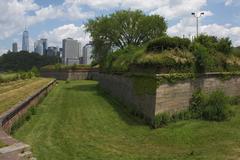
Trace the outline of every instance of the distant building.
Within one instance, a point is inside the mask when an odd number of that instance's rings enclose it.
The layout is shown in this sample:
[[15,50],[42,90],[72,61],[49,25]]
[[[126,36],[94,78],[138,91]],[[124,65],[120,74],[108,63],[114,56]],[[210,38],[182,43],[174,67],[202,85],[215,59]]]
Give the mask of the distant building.
[[59,48],[59,52],[58,50],[59,54],[58,52],[60,58],[64,57],[63,56],[63,48]]
[[25,29],[24,33],[23,31],[22,44],[22,50],[25,51],[29,51],[29,34],[27,30]]
[[81,43],[76,40],[73,40],[72,38],[68,38],[63,40],[63,54],[62,58],[64,63],[68,65],[79,64],[80,64],[81,48]]
[[43,46],[43,53],[46,54],[47,54],[48,44],[47,39],[41,39]]
[[49,46],[51,47],[48,47],[47,51],[47,55],[50,56],[59,56],[58,53],[59,55],[58,50],[58,48],[53,46]]
[[16,42],[12,44],[12,52],[17,53],[18,51],[18,44]]
[[93,59],[92,58],[92,54],[93,48],[91,43],[87,44],[83,47],[83,64],[91,64]]
[[43,51],[44,53],[43,48],[43,44],[41,40],[37,40],[34,44],[34,52],[37,53],[41,55],[43,55]]

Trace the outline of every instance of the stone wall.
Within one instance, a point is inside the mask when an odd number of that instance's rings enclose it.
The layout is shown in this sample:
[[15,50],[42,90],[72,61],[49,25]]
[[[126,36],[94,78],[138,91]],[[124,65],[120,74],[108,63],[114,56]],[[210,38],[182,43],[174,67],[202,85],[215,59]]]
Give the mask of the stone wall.
[[220,89],[224,91],[228,96],[240,96],[240,77],[238,76],[232,77],[227,80],[222,80],[221,74],[216,73],[206,74],[199,77],[193,80],[188,80],[180,81],[174,84],[163,84],[157,87],[155,94],[150,95],[148,94],[143,94],[141,95],[137,94],[134,88],[133,80],[127,76],[119,75],[113,75],[101,73],[97,73],[93,75],[93,78],[99,82],[100,87],[114,97],[115,97],[127,106],[129,106],[141,113],[149,120],[152,120],[158,113],[168,112],[172,113],[186,109],[189,105],[193,93],[199,89],[201,89],[205,92],[211,92],[215,90]]
[[29,97],[25,100],[14,106],[8,111],[4,113],[0,116],[0,126],[5,132],[10,133],[11,129],[13,124],[27,112],[29,108],[30,108],[37,105],[50,91],[56,82],[55,80],[54,80],[38,91],[33,95]]
[[112,75],[100,73],[96,73],[92,75],[93,79],[99,81],[99,84],[101,88],[112,96],[116,98],[126,106],[131,107],[130,109],[142,115],[143,115],[146,120],[151,120],[151,119],[155,114],[155,99],[156,99],[155,95],[137,95],[134,90],[133,85],[133,83],[131,79],[127,77],[119,75]]
[[43,71],[40,73],[41,77],[52,78],[54,78],[58,80],[83,80],[92,79],[92,73],[99,72],[95,69],[91,69],[87,70],[73,70],[57,71]]
[[198,89],[202,89],[205,93],[208,93],[219,89],[224,91],[226,95],[231,96],[240,96],[240,77],[238,76],[234,76],[231,78],[227,80],[222,80],[221,76],[222,75],[217,73],[213,73],[211,74],[206,74],[194,80],[188,80],[171,85],[169,84],[160,85],[157,89],[156,99],[155,116],[159,113],[166,112],[175,112],[180,111],[186,108],[190,105],[190,100],[194,92],[198,90]]

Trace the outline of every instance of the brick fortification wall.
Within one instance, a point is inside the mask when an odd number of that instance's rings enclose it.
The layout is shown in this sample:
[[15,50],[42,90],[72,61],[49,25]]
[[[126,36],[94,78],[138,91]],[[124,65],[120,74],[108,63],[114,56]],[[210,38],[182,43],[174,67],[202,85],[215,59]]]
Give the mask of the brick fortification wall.
[[188,80],[174,84],[175,85],[165,84],[161,85],[157,88],[156,95],[156,104],[155,115],[159,113],[166,112],[175,112],[180,111],[188,107],[189,105],[190,100],[193,94],[197,89],[201,89],[206,93],[208,93],[219,89],[225,92],[226,95],[231,96],[240,96],[240,77],[238,76],[234,76],[231,78],[227,80],[221,80],[220,74],[216,73],[217,74],[206,74],[194,80]]
[[113,75],[100,73],[96,73],[92,75],[95,80],[99,81],[100,87],[114,97],[118,99],[127,106],[134,107],[137,111],[141,113],[148,119],[153,119],[155,115],[160,114],[158,113],[168,112],[172,113],[186,109],[189,105],[189,103],[193,93],[199,89],[201,89],[205,92],[210,92],[219,89],[223,90],[228,96],[240,96],[240,77],[235,76],[226,80],[221,80],[220,74],[205,74],[200,77],[193,80],[187,80],[179,82],[175,84],[163,84],[158,87],[155,95],[147,95],[149,94],[139,95],[135,93],[133,86],[133,81],[129,78],[124,76],[118,75]]
[[73,70],[75,71],[69,70],[65,70],[67,71],[42,71],[41,74],[42,77],[50,78],[54,78],[58,80],[83,80],[92,79],[92,73],[98,72],[95,70]]
[[94,73],[92,76],[94,80],[100,81],[99,82],[100,88],[101,88],[112,96],[115,97],[121,102],[128,107],[133,107],[129,109],[131,109],[138,112],[140,114],[145,116],[146,120],[149,120],[154,116],[155,112],[155,99],[156,99],[155,95],[139,95],[135,94],[132,81],[130,78],[118,75],[113,75],[98,73]]

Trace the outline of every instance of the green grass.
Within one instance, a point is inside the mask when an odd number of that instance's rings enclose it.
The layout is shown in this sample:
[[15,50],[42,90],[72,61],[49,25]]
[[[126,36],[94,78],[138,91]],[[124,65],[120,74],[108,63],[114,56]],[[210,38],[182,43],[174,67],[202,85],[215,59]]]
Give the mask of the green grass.
[[1,114],[9,109],[13,106],[32,95],[33,94],[38,90],[40,89],[49,83],[52,79],[42,78],[31,78],[33,79],[23,80],[13,81],[8,83],[0,84],[0,114]]
[[171,124],[164,128],[154,130],[143,124],[143,122],[129,115],[123,108],[123,106],[114,101],[110,98],[102,93],[97,91],[97,83],[93,81],[72,81],[68,83],[61,82],[49,95],[38,108],[36,114],[17,131],[14,136],[32,146],[34,155],[40,160],[123,160],[216,160],[237,159],[240,155],[240,110],[239,106],[235,106],[236,116],[230,121],[218,123],[219,122],[211,122],[192,120],[194,121],[183,121]]

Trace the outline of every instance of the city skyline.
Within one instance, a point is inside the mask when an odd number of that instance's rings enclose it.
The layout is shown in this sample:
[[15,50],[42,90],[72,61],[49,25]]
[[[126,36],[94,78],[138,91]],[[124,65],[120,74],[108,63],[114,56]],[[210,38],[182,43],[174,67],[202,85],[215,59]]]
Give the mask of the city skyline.
[[[33,51],[33,45],[36,40],[43,38],[48,38],[50,46],[61,46],[61,40],[70,37],[79,40],[83,45],[87,43],[91,40],[88,34],[84,32],[84,25],[89,18],[93,18],[97,16],[104,15],[111,13],[116,10],[125,9],[141,9],[147,14],[158,14],[164,16],[168,22],[168,34],[173,35],[184,36],[195,35],[195,20],[190,13],[204,10],[205,16],[201,18],[200,25],[200,32],[223,37],[229,36],[233,41],[234,45],[240,45],[240,2],[236,0],[194,0],[190,1],[186,0],[164,0],[160,2],[153,0],[148,1],[134,0],[129,0],[125,1],[119,0],[114,0],[110,2],[109,0],[99,1],[95,0],[89,1],[58,0],[54,1],[26,0],[22,1],[14,0],[10,0],[6,3],[2,0],[0,0],[2,10],[0,10],[0,20],[3,24],[0,28],[0,54],[12,48],[11,45],[13,42],[17,42],[18,46],[22,46],[21,41],[21,35],[26,25],[28,27],[29,35],[30,51]],[[16,12],[9,12],[13,10]]]

